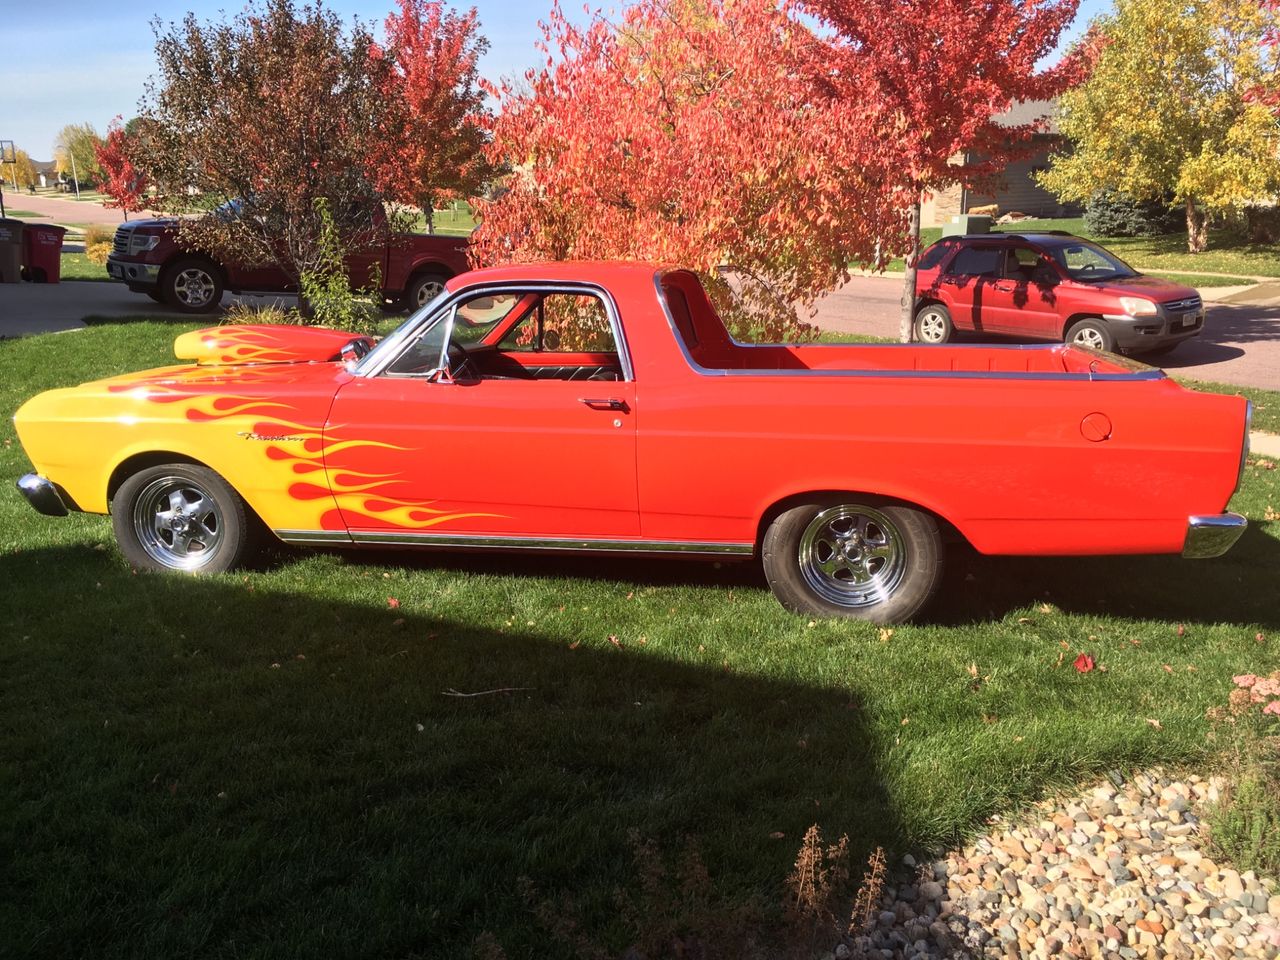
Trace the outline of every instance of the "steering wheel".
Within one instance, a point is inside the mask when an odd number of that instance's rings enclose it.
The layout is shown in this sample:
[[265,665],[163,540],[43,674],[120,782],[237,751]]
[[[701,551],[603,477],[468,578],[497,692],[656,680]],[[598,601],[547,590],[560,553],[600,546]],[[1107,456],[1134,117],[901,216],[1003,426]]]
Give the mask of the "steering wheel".
[[446,353],[450,376],[455,380],[466,379],[479,379],[481,375],[465,350],[458,344],[451,341],[448,346]]

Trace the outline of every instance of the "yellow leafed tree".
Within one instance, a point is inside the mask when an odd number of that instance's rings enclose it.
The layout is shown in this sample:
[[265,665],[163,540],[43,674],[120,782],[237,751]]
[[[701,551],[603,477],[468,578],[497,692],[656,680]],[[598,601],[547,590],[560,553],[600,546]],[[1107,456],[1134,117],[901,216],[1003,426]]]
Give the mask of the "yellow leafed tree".
[[1096,21],[1087,42],[1098,44],[1096,64],[1089,80],[1061,97],[1060,127],[1073,149],[1054,157],[1050,169],[1039,176],[1043,185],[1066,200],[1085,202],[1097,191],[1112,190],[1141,199],[1172,198],[1187,211],[1188,249],[1195,254],[1207,248],[1207,216],[1255,203],[1273,201],[1280,192],[1280,122],[1258,95],[1280,87],[1275,49],[1264,42],[1277,27],[1277,11],[1252,0],[1117,0],[1114,13]]

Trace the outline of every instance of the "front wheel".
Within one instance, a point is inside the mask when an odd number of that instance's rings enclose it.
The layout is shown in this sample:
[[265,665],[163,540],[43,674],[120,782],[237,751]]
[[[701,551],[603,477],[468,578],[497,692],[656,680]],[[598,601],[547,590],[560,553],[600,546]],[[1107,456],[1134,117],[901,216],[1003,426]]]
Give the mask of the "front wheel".
[[414,311],[425,305],[444,291],[448,277],[438,273],[418,274],[411,280],[405,292],[403,303],[410,312]]
[[1104,320],[1092,318],[1085,318],[1070,326],[1065,339],[1067,343],[1082,346],[1096,350],[1107,352],[1113,352],[1115,348],[1114,336]]
[[114,530],[123,554],[132,565],[141,569],[195,573],[223,572],[245,564],[257,550],[256,518],[238,494],[215,471],[194,464],[178,463],[153,467],[134,474],[121,485],[112,500],[111,508]]
[[937,524],[931,515],[915,508],[874,498],[849,496],[823,499],[797,505],[776,517],[764,535],[762,549],[764,572],[775,595],[784,607],[800,614],[863,619],[881,623],[898,623],[918,613],[938,590],[943,568],[943,548]]
[[917,313],[915,321],[915,337],[918,342],[937,345],[946,343],[951,339],[953,328],[949,312],[943,304],[931,304],[924,307]]
[[180,312],[195,314],[212,312],[220,305],[224,287],[219,269],[208,260],[198,257],[183,257],[165,269],[160,282],[160,292],[164,302]]

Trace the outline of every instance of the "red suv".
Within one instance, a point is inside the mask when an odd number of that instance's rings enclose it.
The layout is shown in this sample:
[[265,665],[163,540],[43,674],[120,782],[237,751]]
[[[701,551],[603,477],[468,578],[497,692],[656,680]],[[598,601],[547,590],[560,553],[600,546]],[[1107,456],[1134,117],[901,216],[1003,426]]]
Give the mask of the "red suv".
[[921,343],[946,343],[957,330],[1069,342],[1107,351],[1140,354],[1165,354],[1183,340],[1199,335],[1204,322],[1204,304],[1195,289],[1139,273],[1093,242],[1062,232],[1014,234],[986,234],[943,237],[923,251],[918,266],[915,336]]

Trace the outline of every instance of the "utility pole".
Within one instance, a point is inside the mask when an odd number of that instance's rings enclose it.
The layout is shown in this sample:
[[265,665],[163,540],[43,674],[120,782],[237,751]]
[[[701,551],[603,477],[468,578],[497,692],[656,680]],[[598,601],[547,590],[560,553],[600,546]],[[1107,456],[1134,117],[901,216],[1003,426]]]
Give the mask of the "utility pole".
[[68,153],[70,157],[73,171],[73,183],[75,191],[76,199],[80,199],[80,195],[78,179],[78,174],[76,170],[75,158],[72,150],[68,146]]

